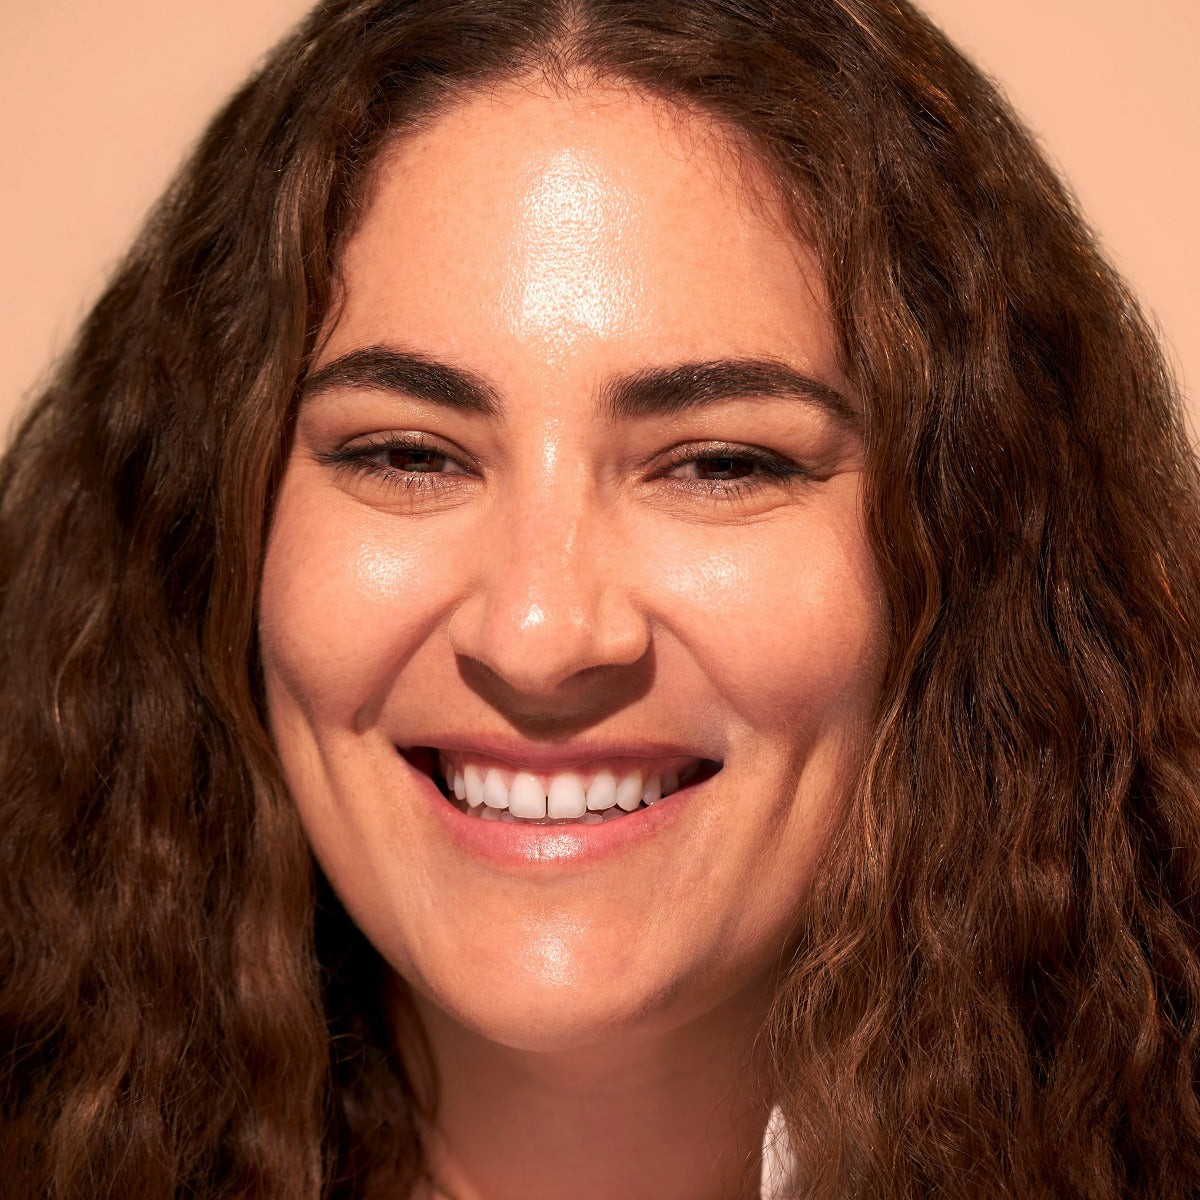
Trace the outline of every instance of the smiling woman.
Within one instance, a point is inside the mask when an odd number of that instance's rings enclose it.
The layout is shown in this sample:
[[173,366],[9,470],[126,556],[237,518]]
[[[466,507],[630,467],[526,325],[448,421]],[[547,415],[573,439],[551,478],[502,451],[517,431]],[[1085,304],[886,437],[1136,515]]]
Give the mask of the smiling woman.
[[[437,1176],[454,1195],[737,1195],[767,1115],[752,1045],[773,997],[779,953],[793,940],[798,901],[862,752],[879,689],[885,611],[861,524],[861,424],[847,399],[822,280],[811,255],[801,251],[762,167],[735,170],[720,127],[625,89],[582,80],[561,94],[526,79],[458,105],[387,154],[341,262],[341,301],[323,333],[299,410],[263,567],[259,636],[269,715],[285,777],[320,865],[351,917],[411,988],[441,1083]],[[670,1076],[616,1081],[612,1067],[629,1053],[670,1063]],[[712,1144],[711,1118],[725,1111],[731,1136]],[[605,1130],[586,1154],[579,1128]]]
[[22,430],[0,480],[3,668],[25,682],[0,723],[8,787],[0,823],[2,1151],[18,1194],[612,1200],[1189,1195],[1199,1174],[1200,554],[1196,473],[1155,341],[1042,161],[989,87],[918,15],[892,0],[648,3],[338,0],[322,5],[219,116]]

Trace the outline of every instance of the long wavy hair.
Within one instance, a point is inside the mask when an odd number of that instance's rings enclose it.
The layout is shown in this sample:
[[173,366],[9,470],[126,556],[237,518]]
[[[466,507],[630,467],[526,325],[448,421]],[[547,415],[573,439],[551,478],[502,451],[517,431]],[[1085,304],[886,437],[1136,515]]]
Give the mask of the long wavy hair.
[[768,1028],[779,1099],[809,1197],[1194,1197],[1200,1188],[1200,935],[1200,491],[1176,396],[1151,330],[1090,236],[1071,198],[991,85],[903,0],[325,0],[215,119],[22,425],[0,474],[0,1066],[0,1186],[16,1197],[355,1197],[385,1179],[402,1195],[422,1177],[419,1092],[389,1047],[381,962],[322,887],[283,785],[263,719],[255,640],[256,583],[298,386],[335,297],[339,250],[364,205],[380,147],[460,97],[516,74],[613,79],[718,118],[770,166],[825,271],[845,367],[866,405],[868,531],[890,611],[890,654],[874,740],[815,889]]

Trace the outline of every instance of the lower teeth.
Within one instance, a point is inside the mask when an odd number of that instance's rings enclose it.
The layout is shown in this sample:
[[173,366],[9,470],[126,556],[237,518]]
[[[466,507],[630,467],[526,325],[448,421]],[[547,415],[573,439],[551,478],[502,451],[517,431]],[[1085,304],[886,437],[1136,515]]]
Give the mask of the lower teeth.
[[[481,805],[475,808],[455,799],[452,793],[447,792],[444,782],[440,781],[440,785],[447,798],[460,812],[483,820],[548,826],[571,825],[593,825],[607,822],[632,814],[615,806],[603,812],[589,811],[580,817],[560,818],[518,818],[507,809],[497,808],[490,808],[486,805]],[[632,812],[642,811],[650,806],[642,804]]]

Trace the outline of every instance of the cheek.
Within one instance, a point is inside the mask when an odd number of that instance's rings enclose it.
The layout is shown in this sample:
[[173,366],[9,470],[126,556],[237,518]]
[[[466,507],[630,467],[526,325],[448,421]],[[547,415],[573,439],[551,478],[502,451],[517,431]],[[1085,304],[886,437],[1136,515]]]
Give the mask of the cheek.
[[794,728],[797,720],[823,713],[830,717],[861,716],[874,697],[882,667],[885,605],[856,519],[843,522],[810,523],[798,529],[743,529],[737,540],[718,551],[698,545],[682,546],[665,561],[660,557],[662,592],[668,599],[663,614],[728,703],[756,727]]
[[440,605],[435,547],[419,534],[401,539],[368,512],[341,514],[336,500],[321,508],[289,503],[286,493],[279,504],[264,563],[259,630],[261,652],[269,686],[280,685],[311,718],[344,724],[385,689],[436,620]]

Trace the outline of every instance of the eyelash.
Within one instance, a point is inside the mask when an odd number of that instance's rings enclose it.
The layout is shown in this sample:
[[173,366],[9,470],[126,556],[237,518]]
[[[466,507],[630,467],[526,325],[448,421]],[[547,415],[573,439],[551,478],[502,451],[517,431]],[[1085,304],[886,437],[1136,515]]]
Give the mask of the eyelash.
[[[660,471],[662,475],[688,464],[723,462],[749,464],[755,473],[732,479],[675,479],[676,483],[691,492],[715,499],[739,499],[767,486],[812,478],[811,472],[792,460],[757,447],[724,443],[704,443],[674,448]],[[438,471],[405,471],[378,461],[380,455],[398,452],[424,452],[432,457],[457,462],[447,451],[419,436],[390,434],[369,441],[317,454],[320,462],[337,470],[376,476],[385,485],[406,492],[420,491],[432,487],[444,487],[458,474]]]
[[733,479],[680,479],[675,481],[693,492],[719,499],[739,499],[763,488],[798,480],[812,479],[811,472],[792,460],[758,447],[723,443],[705,443],[679,447],[670,453],[663,471],[670,471],[687,464],[724,462],[749,464],[756,473]]
[[455,462],[451,455],[438,446],[419,436],[390,434],[364,443],[358,443],[332,451],[317,453],[318,461],[339,471],[376,476],[384,485],[406,492],[420,491],[432,486],[446,486],[432,482],[437,478],[445,478],[445,473],[437,471],[405,471],[377,461],[377,457],[392,452],[421,452]]

